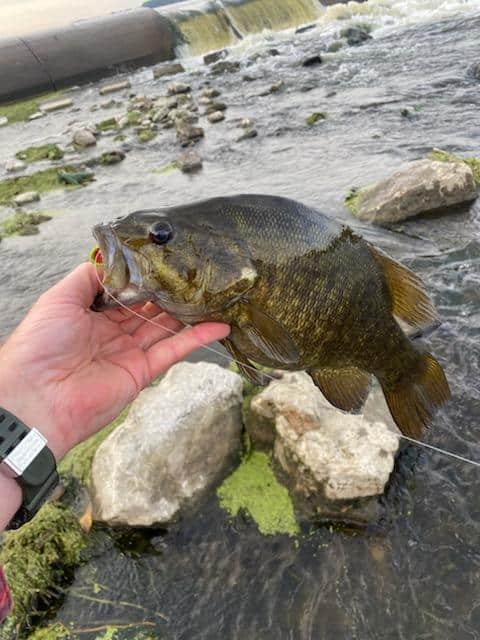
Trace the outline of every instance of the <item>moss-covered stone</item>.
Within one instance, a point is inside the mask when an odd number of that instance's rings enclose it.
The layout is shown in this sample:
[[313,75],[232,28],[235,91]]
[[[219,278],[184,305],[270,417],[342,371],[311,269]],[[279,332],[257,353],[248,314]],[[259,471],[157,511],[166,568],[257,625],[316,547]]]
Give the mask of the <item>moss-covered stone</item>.
[[313,112],[313,113],[306,117],[305,121],[307,125],[312,126],[326,119],[327,118],[327,114],[323,112]]
[[37,621],[58,596],[59,590],[68,578],[73,570],[80,562],[81,552],[85,547],[87,539],[73,514],[62,505],[51,503],[44,506],[34,520],[19,530],[6,535],[0,551],[0,564],[4,569],[13,596],[14,608],[6,623],[0,630],[0,638],[20,637],[28,627],[33,617]]
[[0,182],[0,205],[5,205],[10,203],[16,195],[29,191],[35,191],[42,193],[61,188],[62,186],[59,177],[59,170],[67,172],[75,172],[76,168],[72,166],[64,166],[60,168],[52,168],[37,172],[27,176],[22,176],[14,178],[10,178]]
[[117,119],[113,117],[102,121],[98,123],[96,123],[96,128],[102,132],[111,130],[115,130],[119,129],[119,125]]
[[137,110],[133,110],[128,112],[127,111],[127,116],[128,124],[131,126],[139,125],[143,117],[142,112]]
[[138,133],[138,138],[139,142],[144,143],[148,142],[154,139],[158,134],[159,133],[155,130],[150,129],[146,129],[139,132]]
[[39,111],[40,107],[40,104],[48,100],[54,99],[60,96],[62,92],[47,93],[27,100],[13,102],[5,105],[0,106],[0,117],[7,117],[9,125],[17,122],[26,121],[30,116]]
[[55,623],[44,627],[38,627],[28,636],[28,640],[70,640],[72,637],[71,632],[63,625],[59,623]]
[[172,161],[163,167],[159,169],[154,169],[152,173],[161,174],[167,173],[175,169],[178,169],[178,165],[176,161]]
[[102,430],[74,448],[64,459],[59,466],[60,475],[73,477],[79,482],[84,485],[88,485],[90,478],[90,473],[91,467],[96,450],[100,445],[125,419],[128,413],[127,407],[113,422]]
[[57,160],[63,158],[64,152],[55,144],[45,144],[45,145],[29,147],[16,153],[16,157],[24,162],[31,163],[47,159],[50,160]]
[[473,173],[476,184],[480,187],[480,158],[473,157],[465,158],[456,155],[437,148],[434,148],[428,156],[429,159],[442,162],[453,162],[466,164],[470,167]]
[[15,235],[34,235],[39,233],[38,225],[51,219],[51,216],[43,213],[27,213],[22,211],[18,211],[13,215],[0,221],[0,237],[3,237]]
[[300,531],[295,518],[293,506],[288,490],[278,482],[271,466],[271,458],[267,454],[253,449],[245,456],[240,465],[223,483],[217,491],[221,507],[225,509],[232,517],[236,516],[241,510],[245,511],[256,523],[260,532],[265,535],[284,534],[294,536]]
[[345,206],[350,210],[353,215],[356,215],[358,208],[358,202],[361,189],[357,187],[352,187],[349,191],[344,200]]

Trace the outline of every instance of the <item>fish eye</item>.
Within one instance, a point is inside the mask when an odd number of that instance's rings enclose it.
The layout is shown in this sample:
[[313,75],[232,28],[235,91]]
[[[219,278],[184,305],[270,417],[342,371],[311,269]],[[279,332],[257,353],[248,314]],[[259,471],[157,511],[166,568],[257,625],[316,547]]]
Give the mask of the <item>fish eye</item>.
[[152,225],[150,229],[149,236],[153,243],[160,245],[165,244],[170,240],[173,234],[173,230],[170,224],[166,221],[162,221],[156,223]]

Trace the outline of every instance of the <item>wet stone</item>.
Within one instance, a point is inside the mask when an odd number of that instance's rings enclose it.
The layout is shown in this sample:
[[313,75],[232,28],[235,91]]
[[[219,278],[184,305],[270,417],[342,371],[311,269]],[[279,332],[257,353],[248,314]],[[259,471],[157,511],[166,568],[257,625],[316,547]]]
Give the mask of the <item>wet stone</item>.
[[209,65],[213,64],[227,57],[228,53],[228,49],[223,49],[215,51],[206,54],[203,58],[204,64]]
[[312,56],[305,59],[301,63],[303,67],[309,67],[319,65],[322,63],[322,59],[320,55],[316,55]]
[[182,146],[186,146],[192,143],[197,142],[200,138],[204,137],[204,131],[202,127],[193,126],[187,123],[181,122],[177,122],[175,126],[177,131],[177,137]]
[[210,123],[217,123],[223,121],[225,118],[224,112],[220,111],[215,111],[213,112],[208,114],[207,118]]
[[190,151],[182,155],[177,159],[176,164],[181,171],[185,173],[191,173],[199,170],[203,167],[203,162],[200,156],[196,152]]
[[96,145],[96,137],[92,132],[87,129],[80,129],[75,132],[73,139],[73,143],[78,146],[83,147],[87,147]]
[[355,26],[343,29],[340,33],[341,37],[347,40],[348,45],[353,46],[357,46],[372,38],[373,37],[369,34],[370,29],[366,27]]
[[131,83],[127,80],[110,84],[101,87],[99,91],[100,95],[105,95],[126,89],[131,87]]
[[224,111],[227,109],[227,105],[225,103],[219,102],[213,102],[207,106],[205,112],[207,115],[218,111]]
[[167,76],[169,76],[184,72],[185,70],[182,64],[178,63],[168,63],[155,67],[153,70],[154,79],[158,79]]
[[172,83],[168,88],[168,94],[171,95],[175,95],[182,94],[190,92],[191,88],[190,85],[183,83]]
[[198,103],[201,105],[208,105],[212,104],[212,102],[211,98],[204,96],[203,96],[199,98]]
[[27,166],[25,162],[24,162],[20,160],[15,159],[8,161],[5,165],[5,170],[8,172],[15,172],[24,170]]
[[40,194],[36,191],[29,191],[15,196],[13,200],[16,205],[23,205],[38,201],[40,200]]
[[220,91],[212,87],[206,87],[202,92],[201,96],[209,99],[217,97],[220,95]]
[[472,78],[480,81],[480,62],[478,62],[471,65],[468,70],[468,75]]
[[0,116],[0,127],[6,126],[8,123],[8,118],[4,116]]
[[238,124],[238,126],[245,129],[249,129],[253,127],[254,121],[253,119],[249,118],[243,118]]
[[234,61],[221,60],[213,65],[211,69],[211,72],[216,75],[227,73],[234,73],[240,69],[240,62]]
[[115,107],[117,103],[116,102],[115,100],[111,99],[109,100],[107,100],[100,103],[100,108],[103,109],[109,109]]
[[45,116],[45,113],[38,111],[40,112],[35,112],[35,113],[30,115],[27,119],[31,121],[36,120]]
[[299,34],[304,33],[313,29],[316,27],[316,24],[310,24],[306,25],[299,27],[295,30],[295,34]]
[[48,113],[67,108],[73,106],[73,100],[68,98],[57,100],[40,104],[40,110],[43,112]]
[[257,137],[258,133],[256,129],[250,128],[248,129],[247,129],[236,138],[236,142],[240,142],[249,139]]
[[100,164],[105,165],[111,165],[119,163],[125,159],[125,152],[118,150],[114,150],[107,152],[103,153],[100,158]]

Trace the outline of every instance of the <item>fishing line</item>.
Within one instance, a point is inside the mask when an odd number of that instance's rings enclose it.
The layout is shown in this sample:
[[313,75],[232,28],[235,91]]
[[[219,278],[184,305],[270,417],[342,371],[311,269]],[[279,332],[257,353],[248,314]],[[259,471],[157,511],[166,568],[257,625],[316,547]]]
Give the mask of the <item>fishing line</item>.
[[[480,462],[475,461],[436,446],[428,444],[402,434],[397,434],[399,438],[406,440],[421,447],[425,448],[452,458],[480,468]],[[129,312],[130,314],[163,330],[174,335],[178,335],[182,331],[176,331],[160,324],[149,318],[143,316],[120,301],[114,295],[104,288],[97,268],[95,268],[97,279],[101,286],[104,292],[122,308]],[[200,346],[200,348],[231,361],[241,365],[243,367],[251,369],[256,372],[259,372],[255,367],[239,361],[228,354],[215,349],[207,345]],[[278,379],[262,371],[262,375],[274,382]],[[95,266],[101,267],[101,263],[97,262],[97,256],[95,256]],[[187,328],[193,326],[186,324]]]

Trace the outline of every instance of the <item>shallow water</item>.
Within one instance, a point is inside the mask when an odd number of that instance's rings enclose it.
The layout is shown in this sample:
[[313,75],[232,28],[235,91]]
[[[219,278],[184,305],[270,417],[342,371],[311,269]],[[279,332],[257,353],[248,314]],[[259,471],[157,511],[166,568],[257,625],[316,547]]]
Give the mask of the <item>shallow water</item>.
[[[402,162],[421,157],[434,146],[467,155],[480,155],[478,107],[480,86],[466,74],[469,64],[479,60],[480,10],[471,3],[430,2],[432,22],[423,11],[414,25],[391,10],[392,2],[385,2],[383,15],[363,15],[379,27],[366,45],[324,55],[323,65],[303,69],[298,61],[318,51],[345,22],[330,22],[303,34],[269,34],[240,43],[237,51],[246,65],[250,53],[276,47],[281,55],[266,56],[239,73],[212,80],[228,106],[226,124],[205,126],[206,139],[197,147],[205,161],[202,173],[189,177],[175,171],[160,175],[151,172],[169,163],[178,152],[172,131],[163,131],[150,145],[135,145],[122,164],[97,170],[97,182],[86,188],[43,196],[40,209],[59,211],[59,215],[41,227],[40,236],[4,240],[0,246],[2,256],[0,325],[5,336],[39,293],[86,256],[92,244],[91,225],[132,210],[245,191],[275,193],[297,198],[355,225],[341,201],[349,188],[385,177]],[[101,626],[147,623],[143,630],[159,637],[178,640],[227,638],[232,640],[389,639],[480,639],[479,469],[408,445],[400,455],[384,501],[384,518],[378,527],[350,532],[306,525],[298,542],[285,537],[263,538],[246,518],[228,521],[213,495],[199,511],[168,529],[127,536],[97,529],[98,542],[88,563],[79,570],[56,617],[91,638]],[[411,266],[425,279],[443,318],[443,325],[428,340],[428,345],[445,367],[454,397],[430,430],[427,441],[480,461],[479,429],[480,403],[480,203],[443,215],[410,221],[392,232],[360,225],[365,236]],[[0,130],[2,161],[34,141],[68,141],[62,132],[70,120],[98,121],[117,111],[89,113],[90,104],[99,101],[95,85],[73,93],[80,113],[56,114],[35,122]],[[254,117],[259,138],[235,144],[235,117]],[[165,83],[153,82],[148,69],[132,78],[137,93],[161,94]],[[205,70],[192,58],[185,76],[196,90],[205,82]],[[316,110],[328,112],[327,121],[307,128],[304,117]],[[260,98],[262,90],[283,78],[285,91]],[[400,117],[404,106],[421,107],[413,120]],[[133,638],[138,628],[125,627],[123,635]],[[252,82],[240,81],[243,72],[258,78]],[[115,145],[108,137],[100,143],[102,150]]]

